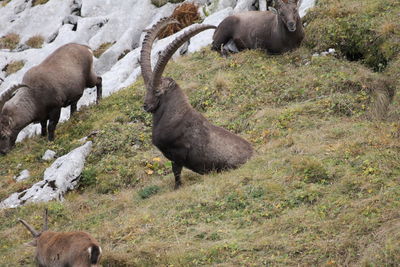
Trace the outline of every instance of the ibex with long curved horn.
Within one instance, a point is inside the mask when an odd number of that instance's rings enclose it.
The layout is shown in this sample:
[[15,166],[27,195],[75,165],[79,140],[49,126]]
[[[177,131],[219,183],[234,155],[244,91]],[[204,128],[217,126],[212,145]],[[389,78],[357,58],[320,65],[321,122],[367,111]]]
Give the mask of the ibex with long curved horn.
[[172,168],[175,178],[175,189],[181,185],[181,171],[183,166],[200,174],[236,168],[243,164],[252,156],[253,150],[251,144],[240,137],[212,124],[191,106],[186,95],[172,78],[163,78],[162,74],[170,58],[181,45],[193,36],[202,31],[216,27],[209,25],[199,25],[195,26],[174,40],[162,53],[153,71],[150,63],[152,44],[159,33],[166,25],[177,22],[170,19],[162,19],[148,31],[142,45],[141,56],[141,69],[147,91],[145,96],[144,109],[153,114],[152,142],[172,163]]
[[81,97],[85,88],[97,86],[97,102],[101,98],[102,90],[102,78],[96,75],[93,69],[93,54],[90,48],[86,46],[78,44],[67,44],[57,49],[40,64],[32,68],[26,72],[20,85],[14,86],[9,89],[0,96],[0,153],[4,154],[8,152],[15,143],[18,133],[26,126],[33,122],[40,122],[42,136],[48,135],[50,141],[54,139],[54,133],[59,120],[62,107],[71,106],[71,115],[76,111],[78,101]]
[[232,15],[226,18],[220,23],[213,36],[212,49],[224,53],[224,45],[233,41],[239,51],[246,49],[261,49],[272,54],[278,54],[286,52],[299,47],[304,37],[304,32],[301,20],[298,11],[297,0],[288,0],[288,3],[285,3],[281,0],[275,0],[275,6],[277,13],[269,11],[250,11]]
[[92,267],[98,266],[101,256],[102,251],[97,241],[92,236],[85,232],[78,231],[70,232],[56,232],[48,231],[47,222],[47,209],[45,209],[44,224],[42,232],[37,231],[25,221],[21,219],[18,220],[31,232],[34,240],[28,243],[30,245],[36,247],[36,261],[40,267],[63,267],[67,266]]

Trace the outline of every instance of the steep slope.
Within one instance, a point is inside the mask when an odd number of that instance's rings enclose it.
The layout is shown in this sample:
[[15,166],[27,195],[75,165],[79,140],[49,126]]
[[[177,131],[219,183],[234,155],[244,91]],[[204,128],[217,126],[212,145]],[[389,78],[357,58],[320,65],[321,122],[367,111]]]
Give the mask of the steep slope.
[[[399,222],[400,194],[399,99],[396,95],[386,120],[373,120],[375,92],[398,88],[399,67],[398,52],[383,73],[374,73],[361,62],[351,62],[340,56],[313,56],[315,47],[304,47],[281,56],[268,56],[259,51],[248,51],[223,59],[207,48],[169,64],[167,74],[177,80],[188,95],[193,106],[213,122],[237,133],[253,143],[257,154],[239,170],[201,176],[184,169],[182,189],[174,191],[170,164],[151,143],[151,117],[141,109],[144,92],[142,80],[106,99],[98,106],[84,108],[70,121],[57,128],[58,139],[49,146],[61,155],[80,145],[82,137],[89,135],[94,147],[81,178],[80,190],[67,195],[64,202],[54,202],[0,211],[0,263],[11,266],[33,265],[33,249],[23,245],[31,238],[17,220],[20,216],[40,229],[42,208],[49,207],[50,229],[62,231],[81,229],[91,232],[101,243],[104,251],[103,266],[194,266],[199,265],[248,266],[396,266],[400,260],[400,239]],[[18,144],[10,154],[1,158],[0,199],[39,180],[48,164],[40,158],[49,145],[43,138],[36,137]],[[32,179],[18,184],[11,178],[24,168],[31,170]],[[400,5],[393,5],[393,14],[398,14]]]

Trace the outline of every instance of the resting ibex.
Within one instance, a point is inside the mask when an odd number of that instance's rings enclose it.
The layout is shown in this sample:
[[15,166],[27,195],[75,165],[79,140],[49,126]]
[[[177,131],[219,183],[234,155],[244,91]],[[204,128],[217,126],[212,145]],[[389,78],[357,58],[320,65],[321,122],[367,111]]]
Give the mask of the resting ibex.
[[286,52],[299,47],[304,37],[304,32],[301,20],[298,12],[296,0],[288,0],[287,4],[280,0],[275,0],[276,13],[269,11],[250,11],[232,15],[224,19],[219,25],[214,34],[213,38],[212,49],[223,52],[224,45],[230,41],[234,42],[238,50],[251,49],[261,49],[272,54],[278,54]]
[[40,267],[63,267],[67,266],[82,267],[91,267],[98,266],[101,256],[102,251],[97,241],[87,233],[78,231],[70,232],[53,232],[47,230],[47,210],[45,210],[44,224],[42,233],[37,231],[25,221],[21,219],[18,220],[30,231],[34,238],[34,240],[27,244],[36,247],[36,255],[35,257],[37,262]]
[[[18,133],[26,126],[33,122],[40,122],[42,136],[46,136],[48,127],[48,138],[50,141],[54,139],[54,132],[60,117],[61,108],[70,105],[72,115],[76,110],[78,101],[81,97],[85,88],[97,86],[97,103],[101,97],[102,91],[102,79],[94,73],[93,66],[93,54],[90,48],[83,45],[70,43],[59,48],[49,56],[39,65],[32,68],[26,72],[20,85],[13,86],[0,96],[0,153],[4,154],[8,152],[15,143]],[[47,127],[47,119],[49,122]]]
[[152,142],[172,163],[172,168],[175,178],[175,189],[181,185],[181,171],[183,166],[195,172],[201,174],[235,168],[243,164],[252,156],[253,150],[251,145],[245,140],[220,127],[214,126],[190,105],[187,97],[175,81],[171,78],[163,78],[162,74],[169,60],[179,46],[198,33],[216,27],[211,25],[199,25],[195,26],[174,40],[162,53],[153,71],[150,63],[152,44],[159,33],[166,25],[177,22],[171,19],[162,19],[148,31],[143,42],[140,61],[142,73],[147,90],[143,109],[153,114]]

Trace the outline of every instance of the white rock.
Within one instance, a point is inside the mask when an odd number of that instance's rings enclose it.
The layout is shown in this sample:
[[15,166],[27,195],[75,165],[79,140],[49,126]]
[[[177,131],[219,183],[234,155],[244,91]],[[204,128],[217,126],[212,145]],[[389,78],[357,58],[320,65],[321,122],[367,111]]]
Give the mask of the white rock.
[[14,208],[30,202],[46,202],[54,199],[63,200],[63,197],[66,192],[75,188],[78,183],[80,175],[83,169],[86,157],[89,155],[92,147],[92,142],[90,141],[83,145],[73,150],[67,154],[57,159],[49,168],[45,170],[43,180],[33,185],[32,187],[21,192],[15,193],[0,203],[0,208]]
[[309,9],[315,6],[315,4],[316,0],[301,0],[300,4],[299,13],[300,17],[304,17],[306,14],[308,10]]
[[259,10],[262,11],[266,11],[267,9],[267,1],[265,0],[259,0]]
[[30,176],[30,172],[28,170],[25,170],[21,171],[18,177],[14,177],[14,179],[18,182],[28,179]]
[[56,154],[56,152],[52,150],[46,150],[46,151],[43,156],[42,159],[42,160],[49,161],[53,159],[54,159],[54,158]]
[[252,6],[254,2],[254,0],[238,0],[236,5],[234,9],[234,13],[245,12],[243,11],[248,11],[252,10]]

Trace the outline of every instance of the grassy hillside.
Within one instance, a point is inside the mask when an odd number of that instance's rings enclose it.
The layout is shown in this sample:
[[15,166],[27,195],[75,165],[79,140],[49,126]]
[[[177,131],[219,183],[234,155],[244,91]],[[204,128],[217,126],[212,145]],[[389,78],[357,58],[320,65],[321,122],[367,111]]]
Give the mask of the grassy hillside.
[[[50,164],[40,159],[48,147],[61,155],[80,145],[79,139],[90,134],[95,145],[83,172],[79,190],[67,194],[64,202],[53,202],[0,211],[0,266],[29,266],[33,264],[33,249],[23,244],[31,239],[29,234],[16,220],[22,217],[40,229],[44,206],[49,208],[50,228],[57,231],[84,230],[93,234],[102,244],[104,255],[102,261],[103,266],[194,266],[199,265],[240,266],[396,266],[400,260],[400,191],[399,98],[395,96],[386,120],[376,120],[382,93],[398,88],[399,60],[388,60],[384,73],[374,73],[362,61],[350,62],[341,56],[313,57],[316,48],[306,44],[303,48],[281,56],[269,56],[259,51],[247,51],[225,59],[206,49],[169,64],[165,73],[177,81],[188,95],[193,106],[214,123],[237,133],[251,142],[256,150],[255,156],[240,169],[219,174],[199,175],[184,169],[182,188],[174,192],[170,164],[151,143],[151,117],[141,110],[144,91],[142,80],[102,101],[99,105],[81,109],[74,118],[58,127],[56,140],[50,143],[39,136],[19,143],[11,153],[0,159],[0,199],[28,187],[41,179],[44,171]],[[30,169],[32,178],[22,183],[15,183],[12,178],[24,169]],[[318,9],[307,18],[310,24],[319,17]],[[338,1],[319,0],[320,4],[332,5]]]

